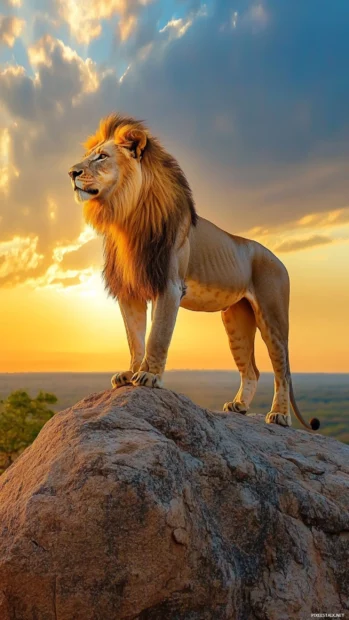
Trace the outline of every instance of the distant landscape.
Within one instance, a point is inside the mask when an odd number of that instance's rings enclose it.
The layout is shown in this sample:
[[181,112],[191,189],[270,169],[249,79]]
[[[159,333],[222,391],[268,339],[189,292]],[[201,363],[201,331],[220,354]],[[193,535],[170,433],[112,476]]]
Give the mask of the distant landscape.
[[[293,373],[293,381],[297,402],[306,421],[315,416],[321,420],[321,433],[349,444],[349,418],[348,414],[349,398],[349,374],[307,374]],[[53,408],[57,411],[67,408],[89,394],[109,389],[112,373],[0,373],[0,398],[4,398],[13,390],[24,389],[34,396],[41,390],[53,393],[57,396],[58,402]],[[233,398],[238,388],[239,378],[238,372],[220,371],[189,371],[182,370],[165,372],[165,387],[184,394],[203,407],[213,410],[221,410],[223,403]],[[273,392],[273,374],[264,372],[260,379],[257,392],[250,411],[266,414],[270,408]],[[301,427],[293,415],[294,427]]]

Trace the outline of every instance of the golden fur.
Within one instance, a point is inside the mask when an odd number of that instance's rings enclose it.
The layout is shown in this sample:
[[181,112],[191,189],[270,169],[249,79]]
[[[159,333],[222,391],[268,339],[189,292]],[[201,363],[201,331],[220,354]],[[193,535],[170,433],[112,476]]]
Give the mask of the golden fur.
[[[121,175],[113,191],[102,204],[98,199],[88,201],[84,206],[85,220],[104,235],[105,261],[104,276],[107,288],[112,295],[119,298],[130,298],[135,297],[147,300],[152,300],[163,291],[167,281],[170,254],[179,228],[183,221],[188,220],[188,226],[196,223],[196,215],[191,191],[184,174],[175,159],[165,151],[158,141],[149,132],[142,122],[112,114],[101,122],[97,132],[86,141],[87,156],[112,138],[123,149],[116,149],[116,162]],[[141,181],[135,166],[135,160],[141,160],[142,164]],[[123,148],[127,148],[133,153],[132,157],[126,156]]]
[[[275,378],[272,408],[266,417],[266,422],[291,426],[290,400],[297,418],[308,428],[315,430],[320,426],[315,418],[308,425],[303,419],[294,400],[288,355],[289,278],[284,265],[266,248],[256,242],[229,234],[196,214],[190,189],[184,174],[175,159],[167,153],[142,122],[112,114],[101,122],[98,131],[86,141],[87,152],[82,162],[73,166],[69,172],[78,201],[83,201],[86,220],[104,236],[105,261],[104,276],[108,291],[118,299],[126,330],[131,356],[129,370],[117,373],[112,380],[113,387],[128,384],[161,387],[169,347],[179,307],[197,311],[220,311],[232,354],[241,376],[241,384],[235,398],[224,405],[224,411],[246,412],[254,396],[259,375],[254,358],[254,340],[257,327],[267,347],[273,366]],[[152,325],[148,339],[145,345],[147,300],[153,300]]]

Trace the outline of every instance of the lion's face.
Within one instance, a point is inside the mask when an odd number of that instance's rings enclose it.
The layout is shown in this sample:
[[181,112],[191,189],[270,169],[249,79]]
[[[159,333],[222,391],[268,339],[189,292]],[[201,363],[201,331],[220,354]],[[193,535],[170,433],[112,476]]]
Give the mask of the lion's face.
[[114,218],[123,217],[136,203],[142,183],[142,169],[141,162],[143,153],[147,140],[146,132],[127,124],[115,130],[113,135],[103,139],[100,132],[90,138],[87,142],[88,153],[81,162],[71,167],[69,171],[75,196],[76,202],[87,202],[88,210],[84,209],[90,221],[96,223],[93,210],[98,214],[98,220],[100,224],[102,213],[114,213]]
[[80,162],[71,167],[69,171],[76,201],[83,202],[92,199],[105,200],[108,196],[117,186],[120,175],[120,168],[122,164],[120,160],[121,153],[117,152],[121,149],[111,139],[109,141],[99,145],[94,149]]

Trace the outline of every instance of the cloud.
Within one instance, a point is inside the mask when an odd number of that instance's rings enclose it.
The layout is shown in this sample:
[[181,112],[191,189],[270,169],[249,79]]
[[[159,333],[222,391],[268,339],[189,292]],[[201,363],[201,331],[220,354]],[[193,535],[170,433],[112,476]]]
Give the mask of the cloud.
[[122,20],[120,21],[119,28],[121,42],[125,42],[135,30],[137,24],[137,20],[136,16],[131,14],[126,17]]
[[328,228],[337,227],[343,225],[347,225],[349,222],[349,207],[344,209],[338,209],[330,211],[326,213],[314,213],[308,214],[304,216],[299,220],[298,219],[297,225],[301,227],[314,228],[321,228],[323,227]]
[[14,16],[0,16],[0,45],[3,44],[8,46],[13,47],[15,40],[20,36],[24,26],[24,21]]
[[318,235],[314,235],[310,237],[305,239],[291,239],[291,240],[283,242],[273,250],[277,253],[292,252],[302,250],[314,247],[316,246],[328,244],[333,242],[333,239],[331,237]]
[[32,238],[15,237],[9,241],[0,243],[0,286],[7,286],[17,284],[22,280],[24,273],[26,278],[35,271],[45,256],[37,252],[38,241],[38,237]]
[[13,8],[17,8],[21,6],[22,5],[22,1],[20,0],[2,0],[4,6],[6,7]]
[[53,279],[50,283],[51,286],[56,287],[62,287],[66,288],[74,286],[74,287],[77,286],[81,285],[81,274],[77,274],[79,275],[65,275],[65,277],[57,277]]
[[[35,44],[29,47],[28,52],[29,60],[33,68],[42,68],[42,70],[38,75],[42,89],[45,89],[52,99],[53,75],[55,84],[55,96],[57,97],[58,91],[62,93],[65,99],[67,94],[64,90],[64,85],[66,89],[66,78],[70,79],[69,72],[65,77],[65,72],[69,68],[71,76],[71,80],[76,79],[75,87],[76,93],[71,92],[72,95],[80,95],[83,93],[93,92],[97,90],[99,85],[99,80],[96,65],[89,57],[85,60],[81,59],[76,51],[65,45],[62,41],[54,39],[51,35],[45,35]],[[74,96],[71,96],[71,103],[74,104]]]
[[34,99],[35,87],[34,80],[27,76],[24,68],[20,66],[7,66],[0,74],[0,98],[4,107],[7,108],[9,114],[12,119],[16,119],[21,117],[30,120],[34,119],[35,114]]
[[[347,72],[345,61],[349,53],[349,41],[344,26],[345,6],[340,0],[326,18],[316,3],[282,3],[270,0],[267,4],[237,0],[233,13],[230,4],[218,0],[204,9],[197,3],[182,3],[180,13],[164,16],[159,3],[129,2],[75,3],[80,11],[80,22],[74,21],[66,0],[60,0],[58,9],[74,30],[72,42],[81,35],[87,43],[96,24],[103,25],[103,15],[109,11],[108,28],[116,28],[115,55],[120,55],[121,25],[134,16],[121,47],[128,60],[119,72],[109,64],[101,66],[93,59],[93,44],[88,50],[70,45],[48,34],[28,45],[25,61],[30,63],[28,71],[17,65],[6,65],[0,73],[0,105],[6,122],[0,149],[1,238],[8,241],[16,237],[37,239],[36,253],[44,257],[31,272],[18,265],[20,282],[35,274],[37,285],[46,285],[58,276],[50,270],[53,265],[61,273],[87,269],[99,268],[98,242],[78,240],[84,225],[80,208],[74,203],[67,171],[81,155],[81,143],[96,127],[100,117],[115,109],[146,119],[152,131],[178,159],[192,185],[199,213],[231,232],[279,227],[283,232],[313,214],[307,239],[318,235],[319,222],[329,211],[341,213],[348,204],[349,186],[348,168],[349,134]],[[323,40],[323,46],[315,51],[314,40]],[[264,28],[250,27],[259,21]],[[235,27],[231,23],[236,12]]]
[[9,157],[9,146],[10,140],[9,133],[8,129],[4,129],[0,131],[0,192],[5,192],[8,190],[9,176],[9,167],[8,163]]
[[52,264],[45,272],[42,276],[31,278],[30,277],[25,280],[26,284],[35,288],[55,290],[69,289],[73,287],[78,287],[83,290],[94,275],[93,270],[87,268],[78,270],[63,270],[56,264]]
[[267,247],[276,254],[290,252],[295,252],[314,247],[336,243],[348,243],[349,239],[349,207],[345,209],[339,209],[326,212],[311,213],[303,216],[302,218],[288,222],[286,226],[280,222],[272,224],[268,226],[256,226],[248,230],[242,232],[242,236],[254,239]]
[[[167,139],[168,146],[179,156],[193,186],[199,209],[208,217],[212,204],[217,205],[216,216],[220,225],[233,225],[236,231],[243,230],[244,222],[280,220],[286,222],[311,210],[328,210],[330,205],[344,207],[349,191],[347,168],[349,120],[346,106],[338,105],[346,74],[343,59],[344,48],[349,55],[349,42],[340,23],[344,18],[345,8],[342,2],[326,24],[323,19],[310,20],[310,7],[269,1],[266,27],[256,32],[240,24],[246,9],[246,3],[236,2],[239,17],[235,28],[221,30],[221,26],[231,22],[232,13],[228,3],[216,2],[203,18],[195,21],[182,37],[173,36],[159,54],[159,45],[155,43],[144,65],[131,64],[119,96],[124,108],[148,120],[154,131]],[[310,40],[319,36],[324,42],[321,76],[316,70],[319,62],[306,40],[306,34]],[[336,65],[328,69],[328,53],[333,59],[332,46],[336,47]],[[262,10],[254,10],[251,14],[262,19]],[[340,108],[338,117],[333,118],[333,108]],[[298,46],[298,33],[302,41],[302,53]],[[178,30],[187,17],[178,22]]]
[[[171,19],[163,28],[158,31],[161,33],[168,33],[170,39],[174,38],[179,38],[185,35],[188,29],[192,26],[194,17],[193,16],[189,16],[186,18]],[[205,11],[200,11],[195,17],[205,15]]]
[[73,270],[82,269],[86,267],[96,269],[101,269],[103,265],[102,243],[100,238],[94,238],[85,243],[78,248],[64,255],[61,264],[61,268],[64,270]]
[[267,11],[263,3],[260,2],[252,4],[242,18],[242,23],[246,23],[252,26],[255,32],[256,31],[263,29],[268,25],[269,17]]
[[118,28],[120,35],[121,41],[126,41],[134,30],[137,23],[137,16],[141,10],[145,8],[153,0],[58,0],[58,9],[60,17],[69,25],[71,33],[79,43],[88,44],[94,39],[98,38],[102,32],[102,20],[111,19],[115,16],[118,17]]
[[[13,178],[18,178],[19,173],[15,167],[11,164],[10,159],[10,149],[11,143],[9,130],[7,128],[0,130],[0,195],[2,194],[7,195],[9,190],[9,184]],[[0,221],[1,223],[1,216]]]
[[[28,55],[35,71],[34,77],[29,77],[22,67],[8,67],[0,73],[0,98],[12,120],[8,127],[0,133],[0,177],[3,194],[0,225],[2,238],[10,240],[16,235],[38,239],[37,252],[45,257],[37,266],[35,274],[39,282],[53,262],[53,250],[61,245],[69,245],[79,238],[83,224],[81,210],[74,202],[67,172],[72,163],[81,156],[81,141],[97,124],[100,113],[95,96],[102,96],[99,79],[109,80],[106,75],[98,72],[94,63],[89,59],[83,60],[73,49],[47,35],[28,49]],[[34,275],[22,266],[18,266],[18,281],[24,281]],[[16,281],[8,277],[6,281]]]

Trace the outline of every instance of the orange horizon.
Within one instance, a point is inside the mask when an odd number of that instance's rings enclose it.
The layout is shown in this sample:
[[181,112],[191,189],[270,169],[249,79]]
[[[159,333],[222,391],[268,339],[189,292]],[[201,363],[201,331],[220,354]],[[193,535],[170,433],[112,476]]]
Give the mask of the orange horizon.
[[[111,372],[128,369],[129,357],[126,335],[118,304],[106,295],[100,272],[96,267],[89,278],[85,277],[77,286],[66,287],[28,283],[0,290],[0,322],[1,343],[0,372]],[[348,244],[345,239],[349,232],[349,223],[338,228],[339,242],[282,254],[281,258],[289,271],[291,284],[290,323],[290,363],[292,372],[319,373],[349,373],[349,331],[347,327],[347,309],[349,305],[349,288],[343,285],[349,278]],[[180,309],[168,357],[167,369],[236,370],[219,313],[198,313]],[[257,235],[257,231],[249,231],[249,236],[256,238],[271,248],[283,238],[291,238],[290,232],[276,230]],[[266,347],[257,331],[256,348],[257,365],[262,373],[272,370]]]

